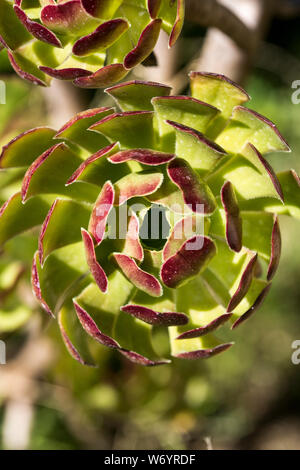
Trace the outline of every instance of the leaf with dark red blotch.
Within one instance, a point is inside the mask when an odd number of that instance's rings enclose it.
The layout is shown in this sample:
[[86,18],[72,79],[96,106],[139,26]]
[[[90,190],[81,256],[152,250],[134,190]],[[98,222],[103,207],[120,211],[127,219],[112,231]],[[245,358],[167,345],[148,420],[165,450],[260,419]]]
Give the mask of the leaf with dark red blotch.
[[152,325],[173,326],[184,325],[188,323],[188,318],[184,313],[168,312],[161,313],[145,307],[137,305],[130,304],[122,307],[121,306],[121,310],[143,321]]
[[147,358],[135,352],[124,349],[120,349],[119,352],[132,362],[136,363],[136,364],[150,367],[154,366],[163,365],[169,364],[172,361],[166,360],[154,361]]
[[234,343],[230,342],[232,343],[228,343],[222,344],[210,349],[202,349],[197,351],[193,351],[177,354],[175,357],[183,359],[187,359],[191,360],[196,359],[204,359],[212,357],[220,353],[225,351],[231,347]]
[[147,0],[147,5],[149,13],[152,19],[158,18],[157,17],[161,6],[162,0]]
[[232,297],[227,308],[227,312],[232,312],[246,295],[249,289],[255,272],[258,255],[255,253],[250,260],[245,269],[243,273],[238,287],[236,291]]
[[98,246],[102,242],[105,232],[106,224],[108,216],[113,206],[114,199],[115,195],[113,186],[111,182],[106,182],[103,187],[95,204],[92,212],[89,224],[89,230],[95,239]]
[[271,256],[268,268],[267,276],[267,280],[270,281],[274,276],[277,270],[279,264],[281,252],[281,236],[278,218],[275,214],[274,219],[274,223],[272,232],[271,243]]
[[149,149],[131,149],[127,150],[121,151],[115,154],[108,158],[110,162],[115,164],[130,161],[136,161],[142,164],[151,166],[155,166],[165,164],[169,162],[175,158],[175,155],[157,151]]
[[154,19],[148,24],[141,34],[138,43],[134,49],[127,54],[124,60],[124,65],[126,69],[130,69],[134,67],[146,59],[148,55],[152,52],[158,39],[161,27],[162,21],[161,19]]
[[173,46],[177,40],[181,32],[183,25],[184,21],[185,7],[185,0],[177,0],[177,14],[176,18],[169,40],[169,47]]
[[94,73],[86,77],[83,76],[75,79],[73,83],[78,87],[89,88],[104,88],[111,84],[115,83],[121,80],[128,74],[128,70],[124,68],[123,64],[118,63],[116,64],[111,64],[101,68]]
[[168,164],[168,174],[170,178],[179,188],[182,192],[185,203],[191,208],[193,212],[208,214],[212,213],[216,207],[215,199],[209,187],[202,181],[198,175],[184,159],[176,158]]
[[233,186],[231,182],[227,181],[224,184],[221,190],[221,200],[225,211],[226,219],[226,239],[229,247],[233,250],[237,252],[241,251],[242,245],[242,220],[240,214],[238,203],[236,198]]
[[206,325],[206,326],[187,331],[179,335],[176,339],[188,339],[203,336],[215,330],[221,326],[225,323],[230,319],[232,315],[231,313],[227,313],[220,316]]
[[87,263],[91,272],[92,276],[94,277],[95,281],[99,288],[103,293],[107,293],[108,284],[108,280],[105,272],[101,266],[97,261],[96,256],[93,239],[89,233],[85,229],[81,229],[82,236],[85,248],[86,257]]
[[115,185],[115,190],[116,194],[115,201],[115,205],[120,205],[133,197],[144,196],[152,194],[160,187],[163,181],[163,173],[131,173],[120,179]]
[[73,80],[78,78],[79,77],[84,77],[89,76],[93,73],[92,72],[84,69],[78,68],[67,68],[57,69],[49,67],[44,66],[40,66],[39,69],[48,75],[54,78],[64,80]]
[[87,14],[82,5],[81,0],[70,0],[67,1],[44,6],[41,11],[41,19],[42,23],[54,31],[65,34],[78,36],[84,34],[93,26],[97,27],[97,20]]
[[54,315],[50,308],[45,301],[42,296],[37,266],[37,259],[40,253],[36,252],[34,256],[32,265],[31,274],[31,281],[33,293],[45,311],[52,317],[54,317]]
[[130,218],[128,224],[126,236],[125,243],[123,250],[123,253],[129,256],[134,258],[139,261],[142,261],[144,257],[144,252],[139,236],[139,222],[137,216],[133,213]]
[[37,85],[46,87],[47,83],[39,78],[35,76],[31,73],[27,72],[20,67],[13,54],[8,50],[7,52],[9,60],[11,65],[15,71],[20,77]]
[[120,253],[113,253],[113,257],[121,271],[137,288],[145,292],[149,295],[155,297],[160,297],[163,292],[162,287],[159,281],[151,274],[139,268],[134,260],[128,256],[124,254]]
[[32,21],[26,14],[18,5],[14,5],[14,10],[19,19],[30,33],[39,40],[52,45],[52,46],[61,48],[62,44],[55,34],[46,27],[35,21]]
[[177,253],[166,260],[161,269],[161,279],[165,285],[171,288],[175,288],[199,274],[201,270],[203,270],[216,253],[216,249],[215,245],[211,239],[207,237],[195,236],[185,242],[177,252]]
[[99,150],[99,151],[92,155],[83,162],[71,176],[68,180],[66,184],[66,186],[71,184],[77,181],[85,170],[93,163],[106,155],[110,153],[110,151],[118,144],[114,143],[104,148]]
[[115,340],[101,332],[95,322],[89,314],[73,299],[73,303],[79,320],[85,331],[92,337],[98,341],[103,345],[107,347],[114,348],[120,348],[120,346]]
[[270,282],[263,290],[259,295],[252,306],[239,318],[238,318],[232,326],[232,329],[234,329],[240,325],[256,312],[255,311],[261,306],[261,305],[268,293],[271,287],[271,283]]
[[99,52],[101,48],[104,50],[114,43],[129,27],[129,25],[127,21],[121,18],[117,18],[107,22],[103,23],[93,32],[88,35],[81,38],[76,41],[73,47],[72,52],[77,56],[84,56],[95,52]]

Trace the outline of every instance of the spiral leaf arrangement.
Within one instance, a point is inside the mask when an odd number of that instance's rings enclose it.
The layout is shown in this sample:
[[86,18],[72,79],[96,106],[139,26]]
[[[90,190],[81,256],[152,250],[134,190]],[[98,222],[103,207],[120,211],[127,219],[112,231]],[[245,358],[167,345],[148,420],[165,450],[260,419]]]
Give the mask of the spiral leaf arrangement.
[[249,98],[246,92],[224,76],[205,73],[191,72],[191,96],[173,96],[169,87],[156,83],[132,81],[113,86],[105,91],[116,101],[119,109],[101,108],[88,110],[75,116],[58,131],[45,127],[38,127],[22,134],[4,146],[0,159],[1,167],[10,177],[7,184],[19,188],[2,207],[0,221],[0,244],[37,226],[41,226],[32,267],[32,283],[34,294],[49,316],[56,317],[66,347],[74,358],[84,364],[93,364],[93,341],[115,350],[134,362],[148,366],[164,364],[169,360],[157,356],[152,343],[152,329],[169,329],[170,356],[186,359],[207,358],[228,349],[233,343],[223,342],[216,335],[216,329],[236,328],[252,315],[266,296],[279,263],[281,244],[278,213],[300,218],[300,179],[293,170],[275,174],[264,155],[274,151],[289,151],[288,145],[272,122],[243,105]]

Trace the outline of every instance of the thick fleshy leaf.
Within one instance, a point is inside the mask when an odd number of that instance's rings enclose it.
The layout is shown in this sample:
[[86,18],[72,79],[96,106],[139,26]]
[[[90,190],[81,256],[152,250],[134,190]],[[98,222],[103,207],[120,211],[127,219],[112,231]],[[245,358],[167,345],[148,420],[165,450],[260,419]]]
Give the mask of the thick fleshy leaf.
[[63,67],[58,69],[46,66],[40,66],[39,69],[47,75],[51,76],[50,77],[62,80],[74,80],[78,78],[79,77],[86,77],[91,75],[93,73],[89,70],[86,70],[79,67]]
[[22,202],[21,193],[16,193],[4,203],[0,210],[0,246],[13,237],[42,223],[49,209],[50,204],[46,198],[38,197],[28,201],[25,205]]
[[265,154],[274,151],[290,151],[289,146],[281,135],[274,123],[269,120],[265,117],[250,109],[240,106],[236,106],[233,112],[232,117],[227,126],[218,137],[217,142],[220,145],[227,151],[234,153],[241,153],[247,143],[251,143],[260,153]]
[[148,10],[150,15],[153,19],[157,17],[161,6],[162,0],[147,0],[147,4]]
[[181,32],[183,25],[184,21],[185,7],[185,0],[177,0],[177,10],[176,19],[170,35],[169,42],[169,47],[173,46],[177,40]]
[[241,251],[242,245],[242,220],[240,214],[238,203],[236,198],[233,186],[230,182],[225,182],[221,190],[221,198],[223,206],[225,211],[226,221],[226,239],[228,244],[231,249],[237,252]]
[[253,315],[261,305],[263,302],[271,287],[271,283],[270,283],[263,289],[257,298],[252,306],[242,315],[236,320],[232,327],[233,330]]
[[93,236],[97,244],[100,244],[104,238],[107,220],[109,214],[113,206],[115,196],[115,192],[113,186],[108,180],[103,187],[96,201],[90,218],[88,230]]
[[124,254],[120,253],[114,253],[113,256],[114,259],[124,275],[139,289],[154,297],[159,297],[163,294],[162,288],[160,283],[153,275],[146,272],[139,268],[134,260],[128,256]]
[[192,168],[184,159],[177,158],[168,164],[168,174],[173,183],[177,185],[182,192],[185,203],[188,205],[193,212],[198,212],[204,214],[210,214],[215,210],[216,206],[215,199],[210,189],[200,178]]
[[70,0],[63,3],[47,5],[42,8],[41,13],[41,19],[42,23],[53,31],[63,34],[79,36],[91,32],[97,25],[97,20],[87,14],[83,8],[80,0]]
[[68,245],[81,241],[81,227],[87,226],[90,215],[90,209],[87,205],[70,200],[59,199],[57,198],[52,205],[46,217],[42,226],[39,238],[39,259],[42,266],[45,260],[53,251],[62,247]]
[[127,54],[124,60],[124,65],[126,69],[131,69],[140,63],[147,58],[154,48],[156,43],[159,36],[160,31],[162,23],[162,19],[154,19],[148,24],[141,34],[138,42],[135,48]]
[[91,236],[85,229],[81,229],[82,237],[84,243],[87,263],[97,285],[101,291],[105,293],[107,292],[108,282],[106,274],[101,266],[97,261],[96,256],[94,244],[93,240]]
[[265,186],[268,186],[269,190],[269,195],[271,196],[278,197],[283,203],[284,198],[281,186],[275,173],[271,166],[250,142],[242,151],[242,155],[254,165],[260,172],[265,178]]
[[94,362],[89,351],[87,343],[86,335],[80,326],[79,320],[74,312],[70,309],[66,307],[62,309],[59,313],[58,318],[58,323],[62,338],[67,349],[71,356],[77,361],[81,364],[87,366],[95,366]]
[[55,137],[62,139],[66,139],[79,145],[90,152],[96,152],[101,148],[108,144],[107,140],[102,136],[87,130],[91,125],[97,122],[106,116],[113,113],[114,109],[102,107],[103,108],[94,108],[77,114],[64,125],[60,128]]
[[202,175],[213,169],[226,154],[224,150],[212,141],[208,139],[201,133],[192,128],[183,125],[173,121],[168,121],[166,122],[176,130],[176,142],[175,151],[176,155],[188,161],[193,168],[198,170]]
[[16,16],[13,7],[13,2],[6,0],[0,0],[0,39],[3,45],[9,49],[14,50],[18,48],[27,42],[31,40],[31,36],[29,33]]
[[142,306],[131,304],[129,304],[122,307],[121,308],[122,311],[131,315],[143,321],[152,325],[173,326],[178,325],[182,325],[188,323],[188,318],[184,313],[166,312],[160,313],[148,308]]
[[194,215],[190,215],[182,218],[176,222],[165,245],[163,249],[163,261],[165,261],[172,256],[176,254],[181,247],[184,242],[196,235],[207,235],[210,223],[208,219],[203,217]]
[[231,313],[227,313],[220,316],[213,320],[208,324],[206,326],[186,331],[178,336],[177,339],[185,339],[194,338],[198,337],[203,336],[214,331],[225,323],[230,319],[232,315]]
[[278,214],[286,214],[296,218],[300,219],[300,180],[298,174],[293,170],[277,173],[278,180],[282,189],[284,198],[284,206],[280,201],[279,203],[271,199],[265,198],[240,202],[240,206],[242,210],[251,211],[266,211]]
[[38,261],[38,252],[36,252],[35,256],[34,256],[32,265],[31,274],[31,279],[32,289],[33,293],[40,304],[43,308],[50,316],[54,317],[54,315],[52,311],[46,302],[43,298],[41,290],[40,281],[39,277],[37,259]]
[[44,86],[48,86],[50,81],[44,73],[34,64],[24,56],[18,52],[11,53],[10,51],[7,51],[8,57],[11,65],[17,74],[22,78],[36,85]]
[[162,266],[160,275],[163,282],[167,287],[174,288],[179,286],[198,275],[207,265],[216,253],[216,247],[212,240],[207,237],[195,236],[183,244],[176,254],[167,259]]
[[[133,288],[133,287],[120,272],[116,271],[109,276],[108,289],[107,293],[102,293],[94,282],[90,284],[73,300],[75,304],[79,306],[83,311],[80,319],[85,320],[86,315],[90,317],[96,326],[97,330],[95,330],[93,325],[93,333],[98,335],[98,341],[100,338],[99,331],[102,335],[101,340],[105,340],[108,346],[118,346],[122,341],[122,337],[118,340],[112,339],[114,332],[114,327],[118,316],[120,312],[120,308],[127,300]],[[87,328],[88,324],[84,321]]]
[[72,50],[75,55],[80,56],[84,56],[94,52],[98,52],[108,47],[116,41],[129,27],[129,25],[127,21],[121,18],[117,18],[106,22],[97,27],[92,33],[77,40],[74,45]]
[[63,47],[60,41],[55,34],[43,25],[35,21],[32,21],[26,14],[18,5],[14,5],[14,9],[16,14],[19,19],[23,24],[28,31],[30,33],[36,38],[41,41],[48,43],[55,47]]
[[132,112],[116,113],[106,117],[90,127],[91,130],[99,132],[109,139],[112,142],[119,141],[121,146],[127,148],[153,148],[154,139],[153,130],[153,112],[143,111]]
[[81,163],[81,164],[71,176],[65,184],[68,185],[79,181],[86,182],[94,184],[98,186],[103,184],[112,176],[115,181],[127,173],[125,168],[119,168],[112,174],[112,170],[111,166],[107,160],[107,157],[114,154],[119,148],[119,145],[116,143],[105,147],[89,157]]
[[165,164],[174,159],[176,155],[162,152],[154,151],[150,149],[131,149],[129,150],[121,151],[112,155],[112,156],[107,159],[112,163],[116,164],[117,163],[123,163],[129,161],[136,161],[142,164],[152,166],[160,165]]
[[272,232],[271,245],[271,255],[269,265],[268,267],[267,278],[269,282],[274,276],[277,270],[279,264],[281,252],[281,235],[279,225],[278,217],[276,215],[274,218],[274,223]]
[[232,312],[245,296],[249,290],[254,274],[257,261],[257,255],[255,252],[251,258],[243,272],[237,289],[233,295],[228,305],[227,310],[228,312]]
[[156,97],[151,100],[158,117],[160,135],[165,141],[165,145],[170,145],[172,142],[172,138],[169,134],[174,134],[173,129],[164,121],[172,121],[192,128],[196,131],[204,132],[212,120],[219,112],[217,109],[210,105],[193,98],[185,96],[165,96],[161,97]]
[[215,173],[208,176],[207,181],[213,192],[218,192],[226,181],[230,181],[233,185],[235,189],[237,197],[241,200],[245,199],[247,200],[255,198],[267,197],[279,199],[282,201],[284,197],[280,183],[277,177],[267,162],[252,144],[248,144],[242,149],[243,156],[234,156],[218,168]]
[[223,344],[210,334],[195,338],[183,339],[177,339],[178,337],[180,328],[176,327],[172,327],[169,329],[170,335],[170,340],[172,348],[172,356],[183,359],[203,359],[207,358],[212,357],[230,348],[234,343],[227,343]]
[[73,153],[65,144],[61,143],[52,147],[35,160],[26,172],[23,182],[22,189],[22,200],[24,201],[33,196],[39,194],[48,194],[69,195],[76,199],[82,199],[86,201],[95,201],[98,189],[86,183],[81,183],[77,185],[64,186],[69,176],[72,174],[82,161],[75,153]]
[[120,347],[118,343],[108,336],[102,333],[99,329],[95,322],[89,314],[74,300],[73,302],[78,318],[84,329],[88,334],[105,346],[113,348],[118,348]]
[[90,282],[89,269],[87,265],[86,260],[83,243],[79,242],[56,250],[48,256],[42,268],[39,262],[38,251],[35,256],[33,274],[32,278],[33,282],[33,290],[41,304],[48,312],[54,315],[58,313],[64,303],[80,293],[85,286]]
[[137,216],[133,213],[129,219],[126,236],[125,242],[123,250],[123,253],[129,256],[134,258],[139,261],[143,261],[144,255],[144,251],[140,241],[139,234],[139,222]]
[[238,85],[223,75],[219,74],[203,72],[192,72],[189,74],[191,85],[191,92],[193,97],[210,104],[221,110],[221,114],[213,123],[209,131],[209,135],[214,138],[215,138],[225,125],[228,119],[231,115],[232,111],[235,106],[240,105],[250,99],[249,95]]
[[53,144],[52,140],[55,135],[55,131],[53,129],[46,127],[38,127],[25,132],[14,138],[7,144],[3,146],[0,158],[0,164],[1,168],[22,167],[30,165],[33,161]]
[[115,205],[120,205],[133,197],[150,195],[156,191],[161,185],[163,181],[163,173],[131,173],[126,176],[120,180],[115,184]]
[[87,76],[82,76],[75,79],[73,83],[78,87],[87,88],[104,88],[123,79],[128,73],[123,64],[119,63],[114,63],[101,68],[97,71]]
[[151,101],[153,97],[162,96],[167,96],[171,93],[171,88],[160,83],[139,81],[135,80],[130,82],[122,83],[106,89],[105,92],[114,98],[119,107],[123,112],[130,111],[144,110],[145,111],[153,111],[153,107]]

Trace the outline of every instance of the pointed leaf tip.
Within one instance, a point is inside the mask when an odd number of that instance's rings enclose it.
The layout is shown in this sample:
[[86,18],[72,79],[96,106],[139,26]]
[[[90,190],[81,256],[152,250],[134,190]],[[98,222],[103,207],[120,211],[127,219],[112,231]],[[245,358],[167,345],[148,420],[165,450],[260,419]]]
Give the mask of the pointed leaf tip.
[[152,325],[173,326],[181,325],[185,325],[188,321],[188,317],[183,313],[169,312],[160,313],[153,310],[139,305],[129,304],[122,307],[121,308],[122,311],[131,315],[143,321]]
[[108,288],[108,280],[105,272],[97,260],[96,257],[95,249],[93,240],[90,234],[83,228],[81,229],[82,237],[85,249],[87,263],[91,272],[92,276],[94,277],[95,281],[99,288],[103,293],[106,293]]

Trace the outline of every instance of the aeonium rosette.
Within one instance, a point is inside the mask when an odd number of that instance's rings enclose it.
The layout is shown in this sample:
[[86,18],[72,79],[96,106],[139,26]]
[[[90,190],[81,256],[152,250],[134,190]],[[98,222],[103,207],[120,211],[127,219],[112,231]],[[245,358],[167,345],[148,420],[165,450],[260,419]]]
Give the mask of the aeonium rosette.
[[42,86],[48,86],[52,77],[63,80],[73,80],[75,85],[87,88],[95,88],[108,86],[121,80],[137,65],[146,60],[153,51],[162,28],[169,34],[169,47],[175,43],[180,33],[184,19],[184,0],[14,0],[0,0],[0,50],[5,46],[12,66],[21,77]]
[[172,96],[169,87],[155,83],[134,81],[117,85],[105,91],[115,99],[119,109],[107,108],[92,109],[76,115],[58,131],[45,127],[33,129],[15,138],[2,149],[1,170],[13,175],[7,188],[12,194],[1,210],[0,227],[0,243],[41,225],[32,267],[32,286],[36,297],[51,317],[57,317],[63,339],[72,356],[84,364],[95,364],[94,345],[98,342],[117,351],[132,361],[145,365],[164,364],[167,360],[158,358],[151,340],[153,331],[168,331],[171,356],[189,359],[210,357],[229,348],[233,344],[219,340],[215,332],[238,327],[260,306],[270,287],[279,262],[281,246],[278,213],[300,217],[300,199],[299,178],[293,170],[275,174],[265,156],[271,151],[289,151],[289,147],[272,122],[243,105],[249,98],[245,91],[224,76],[196,72],[190,74],[192,96]]

